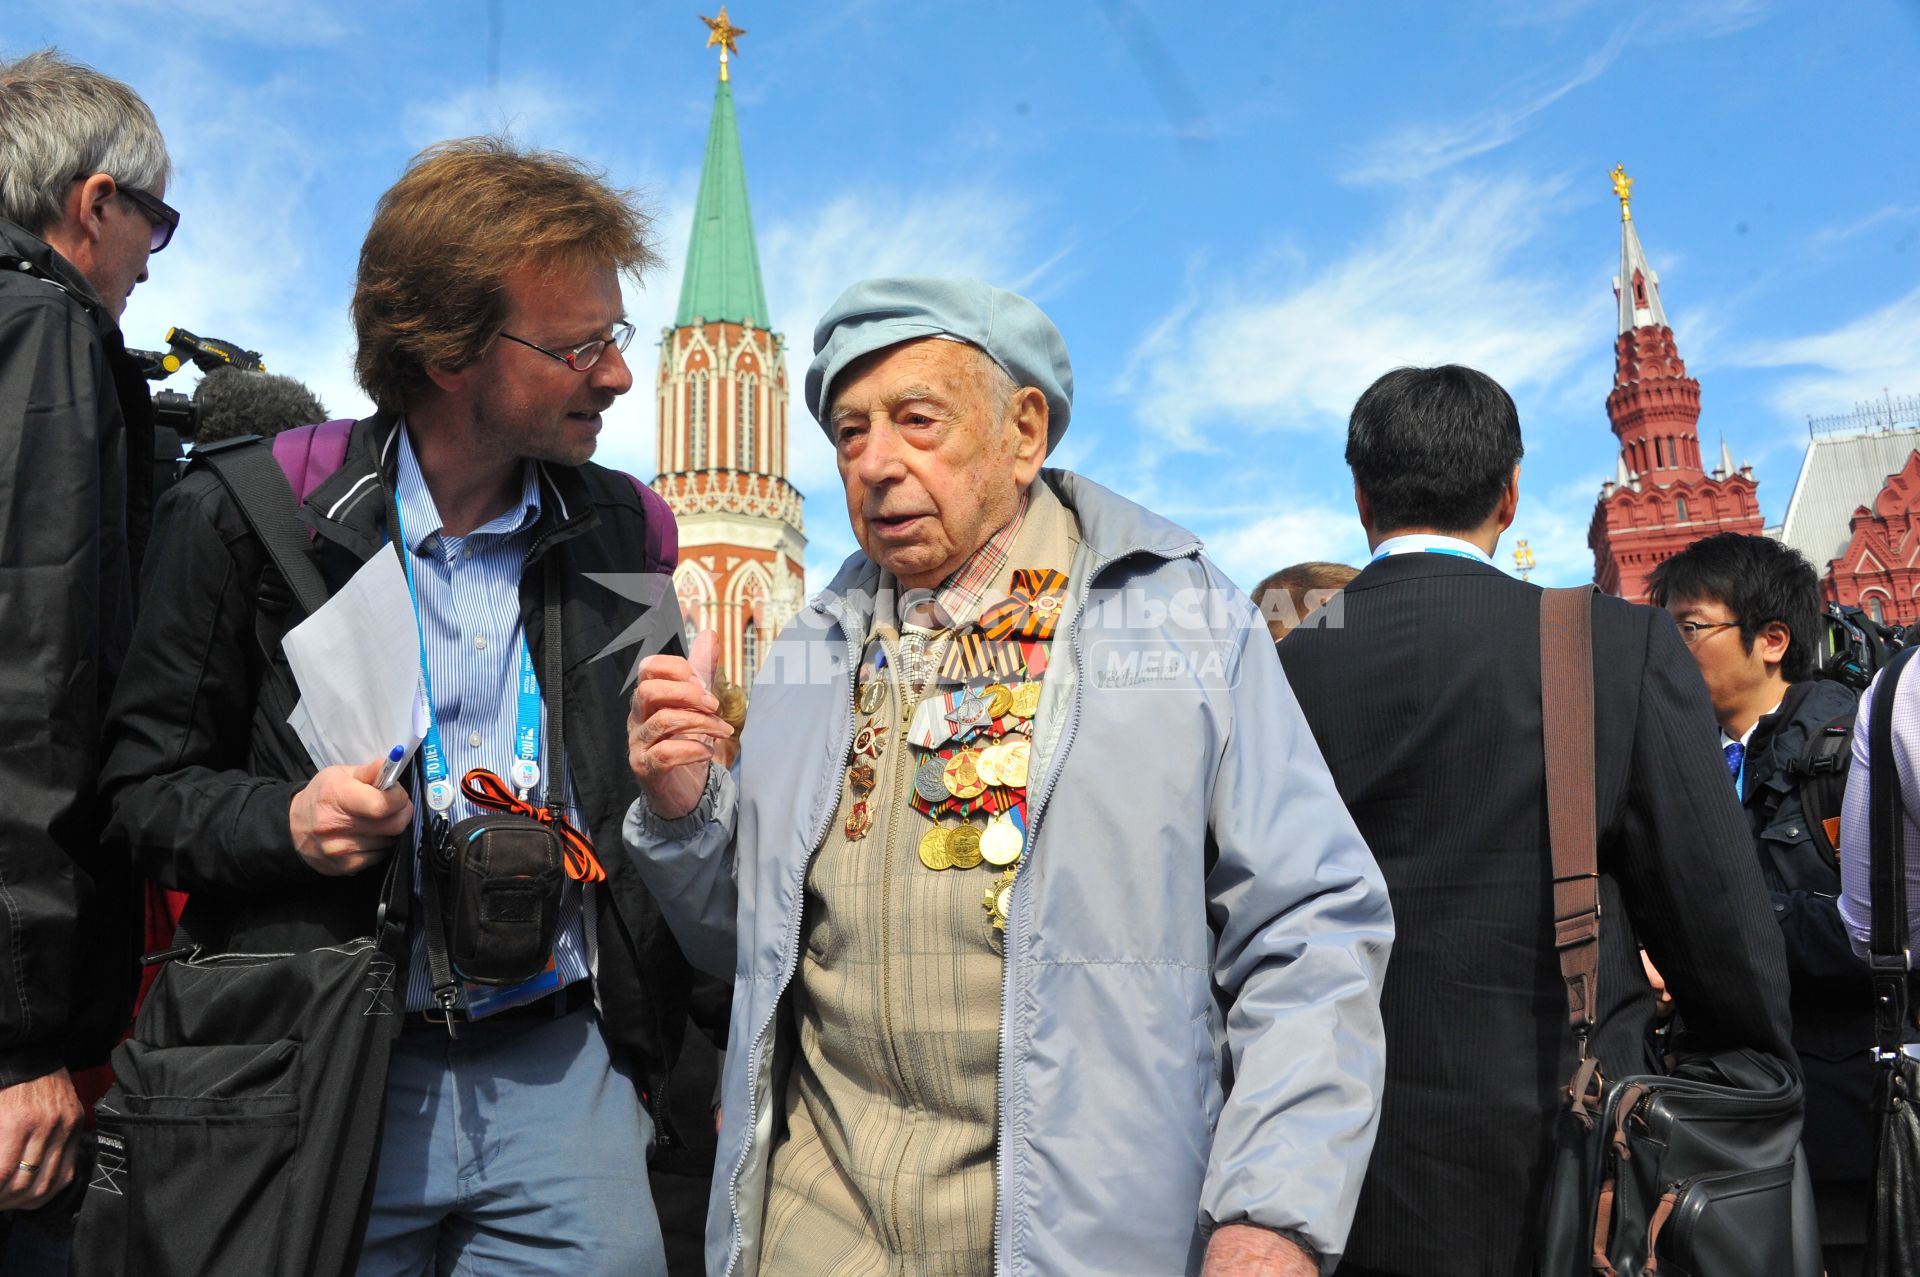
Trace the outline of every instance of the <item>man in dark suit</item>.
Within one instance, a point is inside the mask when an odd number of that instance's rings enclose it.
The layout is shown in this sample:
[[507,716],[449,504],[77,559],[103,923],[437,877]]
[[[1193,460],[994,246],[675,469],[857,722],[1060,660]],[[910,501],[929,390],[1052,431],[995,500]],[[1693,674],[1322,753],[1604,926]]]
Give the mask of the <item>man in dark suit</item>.
[[[1452,366],[1392,371],[1366,391],[1352,414],[1346,455],[1374,559],[1344,593],[1343,625],[1295,631],[1278,651],[1342,796],[1387,877],[1399,934],[1381,1002],[1388,1038],[1388,1076],[1379,1133],[1341,1274],[1518,1277],[1530,1275],[1555,1113],[1577,1058],[1551,933],[1551,870],[1542,739],[1538,589],[1496,569],[1490,556],[1517,509],[1521,437],[1513,400],[1484,373]],[[1609,1077],[1651,1070],[1655,998],[1637,950],[1644,945],[1702,1048],[1752,1047],[1792,1062],[1782,945],[1718,748],[1705,687],[1670,619],[1657,611],[1597,595],[1593,603],[1597,806],[1602,924],[1595,1051]]]

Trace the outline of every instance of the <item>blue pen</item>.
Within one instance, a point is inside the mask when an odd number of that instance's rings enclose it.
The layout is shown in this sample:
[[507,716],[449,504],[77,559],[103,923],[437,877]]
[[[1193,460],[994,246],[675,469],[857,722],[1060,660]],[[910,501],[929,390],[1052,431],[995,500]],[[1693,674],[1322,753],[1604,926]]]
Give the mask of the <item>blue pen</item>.
[[395,783],[407,754],[407,748],[402,745],[396,745],[391,749],[376,778],[374,787],[380,789],[389,788]]

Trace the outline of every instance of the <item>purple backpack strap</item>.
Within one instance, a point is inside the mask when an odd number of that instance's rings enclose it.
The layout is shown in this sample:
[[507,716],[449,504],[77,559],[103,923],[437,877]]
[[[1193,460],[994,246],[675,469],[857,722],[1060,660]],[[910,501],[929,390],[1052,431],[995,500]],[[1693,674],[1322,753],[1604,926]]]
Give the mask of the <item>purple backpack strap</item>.
[[304,503],[313,492],[343,466],[354,420],[340,419],[281,431],[272,441],[273,454],[294,493],[296,508]]
[[678,566],[678,532],[674,514],[664,499],[647,484],[628,473],[627,478],[639,496],[645,513],[646,541],[645,550],[649,566],[670,573]]

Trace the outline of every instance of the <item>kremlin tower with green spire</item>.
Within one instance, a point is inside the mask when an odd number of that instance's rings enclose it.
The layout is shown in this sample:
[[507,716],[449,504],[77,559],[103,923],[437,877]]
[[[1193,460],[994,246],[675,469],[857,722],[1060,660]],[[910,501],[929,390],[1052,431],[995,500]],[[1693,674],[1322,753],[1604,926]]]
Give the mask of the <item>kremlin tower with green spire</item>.
[[682,545],[675,586],[689,632],[712,628],[720,638],[720,666],[737,684],[750,685],[771,639],[800,606],[805,546],[800,495],[787,480],[788,387],[784,339],[772,332],[753,231],[730,84],[729,58],[744,30],[731,24],[724,5],[716,18],[706,19],[709,47],[720,46],[720,65],[686,267],[674,327],[663,331],[658,382],[658,474],[652,484],[675,511]]

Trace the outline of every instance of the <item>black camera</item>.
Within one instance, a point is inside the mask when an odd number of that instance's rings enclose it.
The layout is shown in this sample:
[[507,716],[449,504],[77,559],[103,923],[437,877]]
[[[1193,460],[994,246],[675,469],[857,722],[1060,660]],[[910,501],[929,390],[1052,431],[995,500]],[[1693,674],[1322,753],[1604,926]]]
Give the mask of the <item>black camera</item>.
[[1828,603],[1822,611],[1823,628],[1820,658],[1820,674],[1863,692],[1877,673],[1895,653],[1912,641],[1920,626],[1896,627],[1877,621],[1857,606]]
[[[191,362],[207,373],[224,366],[252,372],[265,372],[259,353],[219,339],[203,338],[183,328],[173,327],[166,332],[167,349],[163,351],[129,350],[128,354],[137,361],[144,376],[151,381],[162,381]],[[155,392],[153,399],[156,424],[169,429],[184,439],[194,439],[198,432],[200,409],[191,396],[180,392],[162,389]]]

